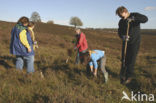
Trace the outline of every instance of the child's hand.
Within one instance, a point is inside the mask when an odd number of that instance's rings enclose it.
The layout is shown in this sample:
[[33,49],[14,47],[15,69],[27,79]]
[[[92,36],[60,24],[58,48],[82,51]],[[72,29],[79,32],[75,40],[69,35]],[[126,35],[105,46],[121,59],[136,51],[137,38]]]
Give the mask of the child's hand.
[[34,45],[36,46],[34,47],[38,49],[38,45]]
[[28,54],[29,53],[32,51],[30,47],[28,50]]
[[37,41],[36,42],[35,40],[34,45],[37,45]]

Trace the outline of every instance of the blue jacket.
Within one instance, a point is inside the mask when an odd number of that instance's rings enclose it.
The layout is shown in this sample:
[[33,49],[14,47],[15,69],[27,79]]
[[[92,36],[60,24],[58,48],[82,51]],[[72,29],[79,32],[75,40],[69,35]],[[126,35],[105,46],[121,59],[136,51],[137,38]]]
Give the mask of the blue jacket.
[[[30,32],[28,31],[26,27],[25,27],[21,24],[16,24],[15,28],[14,26],[11,32],[11,38],[10,49],[10,53],[14,55],[23,56],[29,56],[34,55],[33,46],[33,42],[31,38]],[[29,53],[28,52],[27,48],[22,44],[20,40],[19,35],[22,30],[24,30],[24,29],[28,32],[26,33],[27,35],[27,39],[32,51]]]
[[91,53],[90,57],[91,59],[91,61],[89,63],[90,66],[94,66],[95,70],[96,69],[98,68],[98,64],[97,61],[101,59],[103,56],[104,58],[105,52],[104,51],[98,50],[92,50],[96,52],[95,53]]

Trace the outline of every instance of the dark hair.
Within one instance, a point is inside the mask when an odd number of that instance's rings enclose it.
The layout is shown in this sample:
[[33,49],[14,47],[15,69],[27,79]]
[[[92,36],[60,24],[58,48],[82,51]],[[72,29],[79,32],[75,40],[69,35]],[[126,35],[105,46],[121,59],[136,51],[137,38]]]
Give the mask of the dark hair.
[[121,6],[116,9],[116,13],[119,17],[123,17],[120,15],[124,12],[128,12],[127,8],[123,7],[125,6]]
[[35,25],[35,23],[31,21],[30,23],[29,21],[28,27],[31,27]]
[[29,23],[29,19],[26,17],[24,16],[20,18],[17,23],[20,23],[24,24]]

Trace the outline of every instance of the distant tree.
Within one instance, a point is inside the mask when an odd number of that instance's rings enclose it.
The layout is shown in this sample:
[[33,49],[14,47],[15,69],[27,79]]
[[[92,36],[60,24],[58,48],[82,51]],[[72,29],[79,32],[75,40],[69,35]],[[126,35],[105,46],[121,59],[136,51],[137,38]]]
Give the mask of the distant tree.
[[38,12],[37,13],[36,11],[32,13],[30,20],[34,22],[41,22],[41,18]]
[[82,26],[83,24],[81,20],[77,17],[71,17],[70,21],[70,25],[74,25],[76,29],[76,26]]
[[53,20],[49,20],[48,22],[47,20],[47,24],[54,24],[54,21]]

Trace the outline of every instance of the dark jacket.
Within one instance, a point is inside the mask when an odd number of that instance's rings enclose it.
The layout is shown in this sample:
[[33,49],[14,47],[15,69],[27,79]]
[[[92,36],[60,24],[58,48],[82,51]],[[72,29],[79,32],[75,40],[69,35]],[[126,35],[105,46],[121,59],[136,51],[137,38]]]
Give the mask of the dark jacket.
[[[140,41],[140,23],[144,23],[148,21],[148,18],[144,15],[137,13],[130,13],[130,16],[127,18],[130,18],[135,19],[131,22],[130,23],[129,34],[130,38],[129,43],[133,43],[139,41]],[[124,34],[125,36],[127,32],[127,26],[128,20],[126,19],[120,19],[119,24],[118,34],[120,38],[122,38]]]

